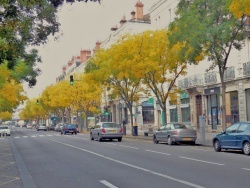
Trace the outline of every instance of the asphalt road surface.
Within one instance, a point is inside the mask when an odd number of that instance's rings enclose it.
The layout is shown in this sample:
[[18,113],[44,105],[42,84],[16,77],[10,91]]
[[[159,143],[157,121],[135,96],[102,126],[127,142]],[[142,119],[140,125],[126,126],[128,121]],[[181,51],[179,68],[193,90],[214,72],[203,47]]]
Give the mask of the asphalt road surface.
[[[241,188],[250,186],[250,156],[245,156],[240,152],[226,151],[217,153],[210,147],[183,145],[177,145],[169,146],[164,143],[154,145],[152,141],[136,140],[125,138],[120,143],[116,140],[99,142],[90,140],[88,134],[66,135],[60,135],[60,133],[52,131],[38,131],[31,129],[12,127],[12,136],[0,139],[0,149],[1,153],[0,158],[1,171],[0,176],[0,188],[4,187],[44,188],[117,188],[185,188],[190,187],[201,188],[205,187],[210,188]],[[6,163],[10,166],[7,171]],[[11,178],[7,182],[7,177]]]

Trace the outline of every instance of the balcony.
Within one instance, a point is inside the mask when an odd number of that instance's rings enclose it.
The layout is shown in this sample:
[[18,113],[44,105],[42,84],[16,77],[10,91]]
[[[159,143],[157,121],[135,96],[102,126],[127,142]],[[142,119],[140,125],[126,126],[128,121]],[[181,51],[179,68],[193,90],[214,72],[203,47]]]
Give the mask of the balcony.
[[204,78],[205,84],[213,84],[217,83],[217,73],[215,72],[209,72],[204,74]]
[[204,83],[203,79],[203,75],[202,75],[198,74],[200,75],[195,75],[187,78],[183,78],[185,79],[179,81],[178,83],[178,87],[182,89],[190,88],[191,87],[202,86]]
[[227,67],[227,68],[224,73],[224,79],[225,81],[232,80],[235,78],[235,69],[234,68],[236,67],[233,66],[231,67]]
[[248,63],[243,63],[243,76],[250,76],[250,62],[246,62]]

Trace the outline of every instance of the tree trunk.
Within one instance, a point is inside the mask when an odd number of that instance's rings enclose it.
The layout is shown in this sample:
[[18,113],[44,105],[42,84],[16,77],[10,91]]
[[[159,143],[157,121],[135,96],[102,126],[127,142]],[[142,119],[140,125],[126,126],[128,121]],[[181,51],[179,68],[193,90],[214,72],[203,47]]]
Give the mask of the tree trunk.
[[167,116],[166,107],[166,103],[161,104],[163,105],[162,110],[162,125],[165,125],[167,122],[166,114]]
[[131,130],[132,135],[134,135],[133,122],[133,115],[132,102],[130,106],[129,105],[130,117],[130,124],[131,128],[130,126]]
[[221,81],[221,93],[222,99],[221,104],[222,102],[221,107],[221,119],[222,129],[225,130],[226,128],[226,105],[225,96],[226,86],[223,79]]

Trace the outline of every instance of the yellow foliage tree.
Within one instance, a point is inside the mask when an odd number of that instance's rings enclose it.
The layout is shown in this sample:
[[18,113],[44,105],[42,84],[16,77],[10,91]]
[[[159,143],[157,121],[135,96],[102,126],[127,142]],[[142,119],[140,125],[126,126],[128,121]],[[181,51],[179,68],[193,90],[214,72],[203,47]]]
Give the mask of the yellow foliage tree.
[[248,0],[232,0],[232,1],[229,8],[230,8],[230,10],[236,18],[241,18],[245,16],[250,16],[250,1]]

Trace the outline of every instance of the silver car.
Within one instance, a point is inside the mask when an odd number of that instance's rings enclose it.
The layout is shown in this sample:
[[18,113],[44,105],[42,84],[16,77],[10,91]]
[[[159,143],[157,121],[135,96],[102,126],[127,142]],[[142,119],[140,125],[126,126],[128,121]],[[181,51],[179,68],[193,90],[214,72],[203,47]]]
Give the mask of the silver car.
[[173,143],[180,142],[186,142],[191,144],[194,145],[197,138],[197,135],[196,130],[194,130],[191,126],[178,123],[170,123],[161,127],[154,133],[153,137],[153,141],[154,143],[158,143],[160,141],[166,142],[169,144],[167,145],[172,145]]
[[8,136],[6,135],[10,136],[11,134],[11,129],[10,131],[9,126],[0,126],[0,136]]
[[95,126],[90,129],[90,139],[93,140],[97,139],[100,143],[103,139],[108,139],[112,140],[113,139],[118,139],[119,143],[120,142],[122,141],[123,131],[121,126],[113,122],[100,122],[95,125]]
[[42,123],[37,126],[37,131],[42,130],[47,131],[47,127],[46,124]]

